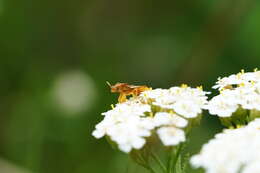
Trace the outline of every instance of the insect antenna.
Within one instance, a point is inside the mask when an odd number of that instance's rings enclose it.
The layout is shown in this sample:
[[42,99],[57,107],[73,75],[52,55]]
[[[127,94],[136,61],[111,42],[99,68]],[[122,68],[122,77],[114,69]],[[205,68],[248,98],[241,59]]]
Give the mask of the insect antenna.
[[113,87],[112,86],[107,80],[106,82],[109,87]]

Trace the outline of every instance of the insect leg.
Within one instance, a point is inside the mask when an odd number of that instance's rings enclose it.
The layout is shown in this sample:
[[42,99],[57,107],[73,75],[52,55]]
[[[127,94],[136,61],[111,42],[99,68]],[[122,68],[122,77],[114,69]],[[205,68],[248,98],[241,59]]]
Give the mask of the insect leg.
[[118,100],[119,103],[125,102],[126,100],[126,95],[124,93],[120,93]]

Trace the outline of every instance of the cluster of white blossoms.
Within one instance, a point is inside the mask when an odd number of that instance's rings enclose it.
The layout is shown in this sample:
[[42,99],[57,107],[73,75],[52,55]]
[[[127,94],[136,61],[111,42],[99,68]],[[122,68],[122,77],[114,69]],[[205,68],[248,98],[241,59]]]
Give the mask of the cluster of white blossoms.
[[193,118],[197,117],[197,115],[202,113],[202,108],[204,108],[207,103],[207,98],[206,94],[210,94],[207,92],[203,91],[201,87],[195,88],[191,88],[186,85],[182,85],[182,87],[173,87],[169,89],[157,89],[149,91],[142,92],[142,96],[152,103],[152,105],[158,106],[163,109],[167,109],[172,110],[178,114],[186,118]]
[[220,117],[229,117],[240,108],[248,110],[256,110],[260,111],[260,71],[255,70],[254,72],[248,72],[246,73],[243,71],[235,75],[234,74],[228,77],[220,78],[218,79],[217,84],[212,88],[220,90],[220,94],[212,98],[208,103],[207,108],[210,114],[217,115]]
[[162,142],[166,146],[173,146],[185,141],[185,129],[189,124],[189,119],[198,117],[207,103],[207,92],[205,92],[200,88],[191,88],[185,85],[181,87],[173,87],[169,89],[157,89],[144,91],[139,96],[131,98],[125,102],[116,104],[116,106],[111,110],[102,114],[104,118],[96,127],[92,134],[95,138],[100,138],[107,135],[111,140],[117,144],[120,150],[128,153],[133,149],[141,149],[145,144],[147,138],[156,132]]
[[207,173],[260,173],[260,119],[256,119],[250,123],[246,126],[241,128],[230,130],[232,129],[227,129],[222,132],[224,133],[217,134],[214,139],[210,140],[209,143],[205,144],[199,154],[192,157],[191,159],[191,163],[195,168],[202,167],[205,169]]

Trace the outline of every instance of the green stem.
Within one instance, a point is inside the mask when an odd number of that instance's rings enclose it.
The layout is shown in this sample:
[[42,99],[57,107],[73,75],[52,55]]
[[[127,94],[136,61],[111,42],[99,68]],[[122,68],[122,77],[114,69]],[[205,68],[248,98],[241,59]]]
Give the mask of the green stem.
[[158,164],[163,171],[163,172],[167,173],[167,169],[166,168],[162,162],[155,153],[151,152],[151,155],[152,157]]
[[138,164],[140,165],[151,172],[152,173],[156,173],[156,172],[151,166],[150,167],[148,163],[144,164]]
[[171,170],[171,166],[174,155],[174,149],[175,148],[171,147],[170,151],[169,154],[170,152],[167,165],[167,172],[169,173],[173,172]]
[[183,145],[183,143],[181,143],[178,147],[174,148],[173,147],[171,153],[170,151],[170,156],[168,162],[167,169],[168,173],[175,173],[175,168],[181,152]]
[[135,160],[134,161],[138,164],[146,169],[152,173],[156,173],[156,171],[149,165],[149,161],[148,160],[144,158],[142,154],[138,154]]
[[175,170],[172,172],[175,173],[176,169],[175,171],[177,161],[178,161],[182,148],[183,144],[182,142],[178,147],[176,151],[176,152],[173,163],[171,169],[171,170]]
[[156,173],[156,172],[152,167],[148,166],[148,170],[149,169],[151,173]]

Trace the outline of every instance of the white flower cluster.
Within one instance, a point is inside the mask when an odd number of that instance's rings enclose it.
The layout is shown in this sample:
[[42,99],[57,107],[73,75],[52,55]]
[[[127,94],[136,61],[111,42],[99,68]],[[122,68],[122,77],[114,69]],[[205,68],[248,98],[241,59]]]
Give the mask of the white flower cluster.
[[142,148],[145,143],[144,137],[147,137],[151,135],[151,131],[154,127],[153,122],[151,118],[146,118],[144,112],[151,112],[151,109],[149,105],[143,104],[136,100],[132,100],[121,104],[117,104],[115,108],[107,112],[103,113],[104,117],[103,121],[96,125],[96,129],[93,131],[92,135],[96,137],[96,138],[100,138],[107,135],[111,138],[111,140],[117,143],[119,147],[119,149],[125,152],[129,152],[133,148],[138,149]]
[[260,119],[256,119],[245,127],[237,129],[230,130],[224,130],[223,133],[217,134],[214,139],[210,140],[209,143],[205,144],[199,154],[192,157],[191,160],[191,164],[195,167],[203,167],[206,171],[206,173],[260,173]]
[[125,102],[117,104],[114,109],[108,111],[102,114],[104,118],[96,127],[92,134],[94,137],[99,138],[107,136],[118,145],[119,149],[125,152],[129,152],[133,149],[140,149],[146,144],[146,138],[152,135],[154,130],[156,131],[160,139],[165,146],[173,146],[185,141],[185,134],[184,129],[188,124],[189,118],[194,118],[198,116],[207,102],[206,92],[199,88],[194,89],[186,86],[184,87],[175,87],[168,89],[158,89],[145,91],[137,97],[133,97]]
[[240,106],[244,109],[251,110],[255,109],[256,110],[260,110],[260,71],[250,72],[246,73],[243,71],[235,75],[232,75],[228,77],[220,78],[217,83],[213,88],[220,90],[220,94],[212,98],[208,103],[207,108],[210,114],[217,115],[221,117],[230,117]]
[[209,92],[204,92],[201,87],[195,88],[191,88],[185,85],[181,86],[183,87],[173,87],[169,89],[157,89],[143,92],[142,95],[145,99],[151,100],[153,106],[154,105],[159,106],[160,108],[172,110],[178,114],[186,118],[195,118],[198,114],[202,113],[202,108],[204,108],[206,103],[207,103],[207,98],[206,94],[209,94]]

